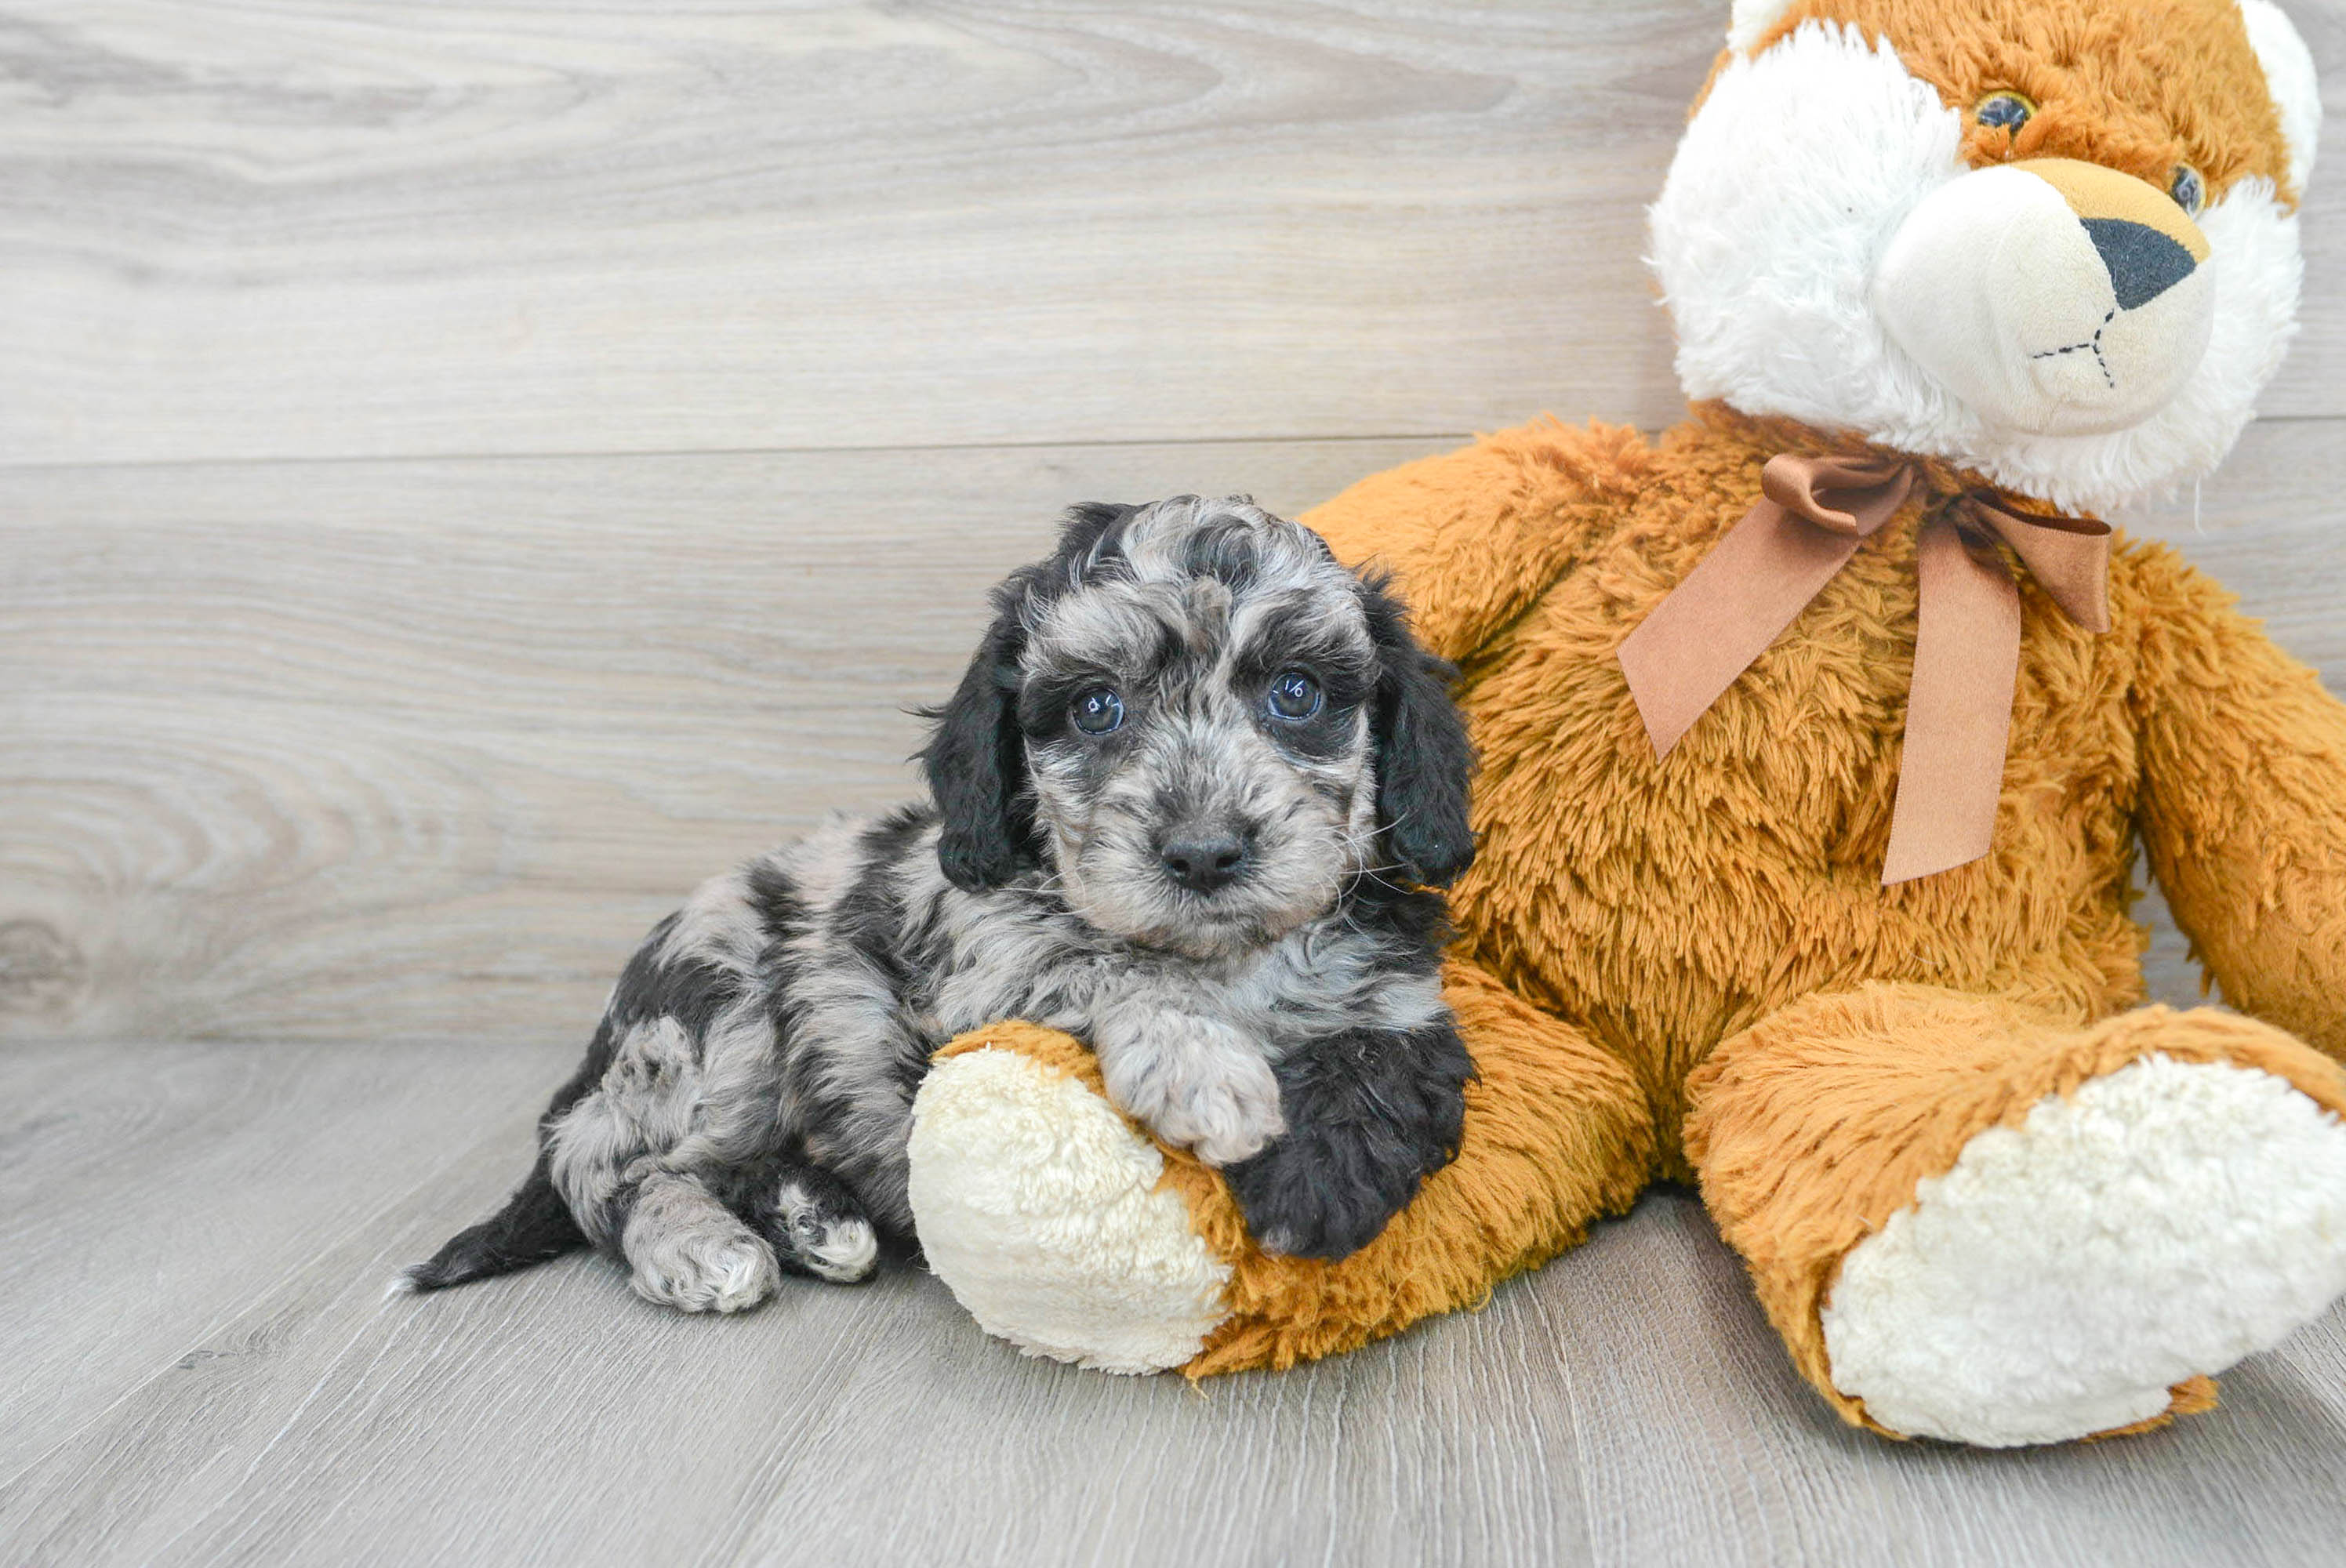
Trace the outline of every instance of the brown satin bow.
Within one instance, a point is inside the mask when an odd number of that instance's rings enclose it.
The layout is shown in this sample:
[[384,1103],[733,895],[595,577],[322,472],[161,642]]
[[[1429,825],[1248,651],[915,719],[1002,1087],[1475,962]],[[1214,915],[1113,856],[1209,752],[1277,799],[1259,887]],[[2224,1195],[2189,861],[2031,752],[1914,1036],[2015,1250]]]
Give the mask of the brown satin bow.
[[[2021,639],[2019,589],[1993,544],[2001,540],[2071,619],[2092,632],[2106,632],[2109,525],[2096,520],[2022,514],[1983,488],[1955,497],[1924,523],[1917,545],[1918,625],[1902,759],[1882,881],[1888,886],[1977,860],[1990,850],[2009,733]],[[1892,458],[1778,455],[1764,467],[1761,499],[1627,638],[1617,657],[1658,755],[1664,756],[1874,533],[1899,513],[1917,481],[1914,468]]]

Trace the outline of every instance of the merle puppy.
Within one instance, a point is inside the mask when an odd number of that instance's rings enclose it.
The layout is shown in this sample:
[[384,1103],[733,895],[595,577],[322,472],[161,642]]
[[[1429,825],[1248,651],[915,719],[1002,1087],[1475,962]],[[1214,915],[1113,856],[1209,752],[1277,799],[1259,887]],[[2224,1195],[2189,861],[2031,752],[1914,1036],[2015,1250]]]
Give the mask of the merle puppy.
[[1260,1245],[1287,1253],[1335,1257],[1363,1246],[1456,1149],[1470,1063],[1438,990],[1445,885],[1470,863],[1468,741],[1439,663],[1417,647],[1392,596],[1339,565],[1318,536],[1246,501],[1181,497],[1138,508],[1092,504],[1073,511],[1056,555],[1000,585],[993,626],[921,757],[934,799],[877,820],[842,820],[704,886],[653,932],[621,975],[583,1064],[542,1117],[536,1166],[502,1212],[455,1237],[404,1279],[423,1290],[516,1269],[590,1243],[625,1259],[639,1294],[687,1310],[738,1311],[765,1299],[785,1269],[850,1282],[872,1271],[881,1234],[911,1237],[906,1153],[913,1096],[935,1050],[958,1033],[1011,1017],[1062,1027],[1094,1045],[1112,1099],[1164,1139],[1223,1169]]

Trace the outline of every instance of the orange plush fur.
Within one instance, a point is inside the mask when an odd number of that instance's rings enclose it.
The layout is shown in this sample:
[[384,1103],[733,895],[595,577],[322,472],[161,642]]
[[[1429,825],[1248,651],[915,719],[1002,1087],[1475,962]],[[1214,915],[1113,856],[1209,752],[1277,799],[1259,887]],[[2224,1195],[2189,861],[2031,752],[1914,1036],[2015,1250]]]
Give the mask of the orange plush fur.
[[1974,167],[2014,158],[2070,158],[2117,168],[2163,188],[2178,163],[2197,167],[2216,194],[2248,175],[2266,177],[2293,205],[2283,133],[2258,62],[2234,16],[2195,0],[2139,0],[2051,7],[2027,0],[1995,0],[1956,7],[1940,0],[1801,0],[1762,36],[1761,48],[1810,18],[1841,21],[1892,46],[1916,76],[1937,86],[1949,107],[1965,109],[1995,91],[2020,92],[2041,108],[2017,133],[1974,125],[1966,131],[1965,155]]

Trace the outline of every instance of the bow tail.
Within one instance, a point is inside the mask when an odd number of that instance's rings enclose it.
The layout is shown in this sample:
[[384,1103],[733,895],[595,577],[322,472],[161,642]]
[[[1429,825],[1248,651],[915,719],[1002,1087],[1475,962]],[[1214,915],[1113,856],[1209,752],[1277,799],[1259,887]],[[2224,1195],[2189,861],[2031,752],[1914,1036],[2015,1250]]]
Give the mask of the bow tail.
[[2016,687],[2022,626],[2019,589],[1998,555],[1969,548],[1960,525],[1942,516],[1926,525],[1918,540],[1919,620],[1904,740],[1882,882],[1885,887],[1926,876],[1984,858],[1992,845]]
[[1618,663],[1658,759],[1668,757],[1683,735],[1780,635],[1856,550],[1857,539],[1814,527],[1771,499],[1761,499],[1705,556],[1679,586],[1653,608],[1618,649]]

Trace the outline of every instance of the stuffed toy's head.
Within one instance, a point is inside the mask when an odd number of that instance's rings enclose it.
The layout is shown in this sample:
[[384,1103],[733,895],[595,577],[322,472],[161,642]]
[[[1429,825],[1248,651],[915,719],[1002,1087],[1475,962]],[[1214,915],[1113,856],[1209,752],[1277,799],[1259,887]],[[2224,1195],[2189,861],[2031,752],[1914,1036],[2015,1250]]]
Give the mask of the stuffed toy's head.
[[2304,43],[2268,0],[1736,0],[1729,41],[1652,214],[1655,265],[1679,337],[1678,372],[1688,395],[1757,415],[1782,415],[1976,471],[2001,485],[2071,508],[2106,511],[2173,489],[2215,467],[2248,421],[2293,328],[2301,271],[2295,210],[2312,161],[2320,116],[2317,76]]

